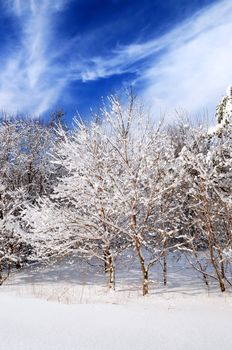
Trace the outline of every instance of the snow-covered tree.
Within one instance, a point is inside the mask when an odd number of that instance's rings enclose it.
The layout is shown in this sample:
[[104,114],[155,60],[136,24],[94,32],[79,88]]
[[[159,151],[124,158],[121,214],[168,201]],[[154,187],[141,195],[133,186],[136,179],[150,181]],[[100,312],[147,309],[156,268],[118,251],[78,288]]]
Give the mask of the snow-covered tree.
[[188,234],[192,237],[190,247],[192,250],[192,257],[195,261],[193,265],[204,277],[206,284],[208,284],[207,276],[209,276],[218,280],[221,291],[224,291],[226,287],[225,283],[232,284],[226,274],[226,262],[223,256],[223,252],[231,246],[231,225],[232,213],[231,209],[232,187],[231,139],[227,131],[223,136],[223,129],[220,130],[220,134],[216,133],[209,133],[203,129],[197,129],[195,132],[195,138],[192,143],[182,149],[179,159],[180,165],[180,172],[179,174],[181,186],[180,190],[183,207],[182,225]]
[[34,236],[40,250],[42,245],[48,254],[53,255],[69,254],[76,250],[87,258],[98,258],[104,263],[106,272],[109,272],[109,284],[111,288],[114,284],[115,264],[115,257],[127,244],[126,240],[121,238],[121,233],[117,225],[118,217],[117,217],[111,195],[113,190],[111,177],[112,171],[115,165],[112,155],[112,148],[104,134],[104,127],[97,122],[91,124],[91,127],[87,127],[82,123],[77,121],[73,134],[71,138],[61,130],[59,131],[62,135],[60,143],[53,161],[57,166],[61,166],[66,170],[67,175],[61,178],[49,200],[46,198],[40,200],[39,206],[27,210],[25,218],[31,222],[33,226]]
[[62,175],[50,191],[41,196],[33,203],[28,205],[23,218],[27,224],[29,240],[36,250],[39,259],[61,256],[75,252],[87,259],[97,258],[102,262],[109,277],[109,287],[115,284],[115,269],[118,258],[125,249],[136,258],[141,271],[143,294],[148,294],[149,275],[150,269],[158,262],[163,265],[164,285],[167,281],[167,253],[175,251],[186,252],[186,257],[194,268],[201,273],[207,286],[210,278],[216,279],[222,291],[232,282],[228,267],[231,262],[231,190],[232,186],[231,173],[232,146],[231,137],[231,98],[227,96],[220,113],[219,126],[210,130],[205,127],[194,127],[184,122],[171,131],[162,124],[154,124],[134,97],[131,93],[124,105],[115,95],[109,98],[108,105],[103,107],[96,119],[88,125],[77,119],[72,133],[68,134],[61,128],[57,131],[59,140],[50,159],[50,169],[62,169]]
[[22,203],[24,203],[25,194],[23,189],[15,191],[11,191],[6,188],[2,183],[0,186],[0,286],[8,276],[12,268],[19,268],[26,261],[28,256],[30,252],[30,246],[28,245],[23,233],[24,233],[20,225],[20,214]]
[[27,191],[30,198],[34,197],[47,191],[51,187],[53,170],[49,158],[49,153],[53,147],[54,137],[54,133],[50,127],[42,125],[38,120],[22,119],[8,119],[0,121],[0,142],[1,146],[0,153],[0,159],[1,163],[0,176],[11,190],[14,190],[23,186],[26,192]]
[[217,127],[220,131],[221,128],[231,127],[232,113],[232,86],[228,86],[227,91],[226,89],[226,94],[222,99],[218,106],[217,105],[216,111]]
[[104,262],[109,273],[109,279],[110,285],[114,284],[115,259],[126,248],[131,247],[136,255],[142,272],[144,295],[148,293],[148,276],[150,268],[157,262],[165,257],[169,249],[176,249],[184,244],[179,240],[173,240],[176,230],[175,222],[171,222],[175,209],[172,201],[162,200],[167,199],[175,185],[175,171],[173,165],[175,158],[174,151],[166,134],[162,129],[161,125],[156,126],[146,117],[141,105],[134,100],[134,96],[130,95],[127,105],[123,106],[121,102],[112,95],[109,100],[109,107],[103,108],[101,117],[89,126],[76,122],[76,126],[71,138],[62,132],[61,141],[54,157],[54,163],[65,168],[67,175],[61,178],[49,200],[45,199],[40,201],[39,207],[31,208],[25,216],[33,227],[34,237],[38,237],[37,242],[41,242],[41,234],[44,238],[44,246],[48,245],[55,252],[70,252],[77,250],[90,258],[96,257]]
[[[148,293],[149,272],[152,266],[158,262],[163,261],[164,275],[166,274],[166,256],[169,251],[183,247],[184,235],[179,235],[175,218],[176,204],[172,197],[176,183],[175,150],[165,129],[161,123],[156,124],[150,120],[140,103],[135,102],[133,95],[129,95],[128,105],[123,105],[116,97],[111,97],[111,108],[103,110],[105,119],[109,125],[110,133],[107,137],[112,146],[117,167],[114,168],[114,185],[113,198],[117,206],[117,215],[121,220],[120,225],[122,232],[132,244],[142,273],[143,296]],[[163,282],[166,283],[166,275]]]
[[1,186],[0,199],[0,203],[1,213],[0,218],[1,222],[0,237],[0,251],[1,269],[4,269],[4,273],[12,267],[19,266],[26,261],[26,255],[31,253],[31,247],[26,241],[24,235],[21,214],[27,203],[33,203],[36,197],[44,193],[49,193],[56,178],[56,170],[50,161],[50,157],[49,152],[58,138],[50,126],[44,125],[37,120],[11,118],[5,116],[0,122],[0,161],[1,165],[0,170],[0,182]]

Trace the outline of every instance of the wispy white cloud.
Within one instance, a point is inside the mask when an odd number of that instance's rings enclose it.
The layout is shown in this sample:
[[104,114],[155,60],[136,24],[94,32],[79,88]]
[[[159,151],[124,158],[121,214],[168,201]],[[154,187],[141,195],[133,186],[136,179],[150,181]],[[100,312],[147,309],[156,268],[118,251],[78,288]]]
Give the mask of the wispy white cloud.
[[[232,5],[230,1],[224,0],[216,3],[200,11],[168,33],[162,36],[144,43],[136,43],[115,49],[108,57],[94,57],[81,69],[81,76],[83,80],[91,80],[127,72],[137,72],[137,81],[143,86],[142,93],[143,97],[152,106],[154,111],[167,110],[170,114],[175,108],[182,107],[193,113],[200,112],[207,108],[209,113],[213,113],[215,105],[228,84],[232,83],[232,71],[231,67],[232,57],[232,43],[231,39],[232,25]],[[143,59],[143,65],[135,65]]]
[[0,108],[12,112],[23,111],[38,114],[42,113],[48,109],[52,104],[56,102],[66,82],[66,77],[62,75],[61,67],[54,64],[55,56],[51,54],[53,46],[52,41],[52,36],[53,14],[58,11],[62,10],[66,3],[66,0],[42,0],[38,1],[34,0],[9,0],[5,2],[5,7],[9,15],[14,16],[19,28],[20,34],[20,41],[18,45],[18,49],[12,48],[11,52],[3,62],[0,68]]
[[170,34],[167,52],[156,62],[151,62],[149,68],[145,70],[143,78],[145,85],[143,95],[147,101],[150,101],[155,110],[162,109],[166,109],[171,116],[174,109],[180,107],[185,109],[191,113],[202,113],[204,108],[207,108],[209,115],[214,115],[215,110],[215,106],[225,92],[226,87],[232,82],[232,71],[231,67],[232,57],[232,43],[231,39],[232,25],[232,3],[228,1],[222,1],[195,16]]
[[[141,88],[141,93],[146,101],[157,111],[166,109],[171,113],[173,109],[180,107],[185,108],[194,114],[206,107],[212,112],[226,86],[232,82],[232,42],[230,38],[232,30],[232,2],[225,0],[219,1],[199,12],[164,35],[155,37],[151,40],[144,42],[137,41],[127,46],[117,46],[108,54],[94,57],[88,54],[88,49],[84,50],[85,54],[78,50],[78,40],[85,42],[87,38],[82,36],[70,40],[58,48],[57,40],[54,36],[53,28],[56,13],[63,10],[72,0],[5,0],[6,9],[15,19],[19,26],[21,39],[17,49],[13,48],[10,54],[6,58],[4,64],[1,52],[0,81],[0,108],[15,111],[27,111],[37,114],[42,113],[56,103],[70,81],[80,81],[85,82],[122,74],[130,72],[134,74],[135,80]],[[66,61],[64,66],[59,64],[60,58]]]

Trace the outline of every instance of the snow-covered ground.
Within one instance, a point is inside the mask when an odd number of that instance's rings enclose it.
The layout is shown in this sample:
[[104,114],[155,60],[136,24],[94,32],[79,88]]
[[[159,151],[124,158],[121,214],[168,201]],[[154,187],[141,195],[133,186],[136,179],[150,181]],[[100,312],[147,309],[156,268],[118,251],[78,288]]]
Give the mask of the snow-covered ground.
[[163,299],[157,296],[157,300],[146,298],[142,301],[124,304],[101,303],[95,304],[65,304],[30,298],[22,298],[7,294],[1,292],[0,299],[0,350],[98,350],[119,350],[169,350],[173,349],[178,350],[204,350],[232,350],[232,334],[231,330],[232,314],[232,306],[231,301],[219,298],[189,298]]
[[150,286],[150,295],[142,298],[138,277],[138,271],[131,269],[130,273],[122,269],[118,272],[116,290],[109,292],[104,276],[98,268],[90,265],[88,269],[80,264],[72,264],[68,261],[50,267],[25,269],[12,276],[6,284],[0,287],[0,350],[100,350],[131,350],[194,350],[232,350],[232,297],[230,293],[221,294],[212,286],[210,292],[205,289],[204,284],[199,281],[191,270],[181,262],[174,266],[169,273],[169,286],[165,288],[157,282],[159,271],[154,272]]

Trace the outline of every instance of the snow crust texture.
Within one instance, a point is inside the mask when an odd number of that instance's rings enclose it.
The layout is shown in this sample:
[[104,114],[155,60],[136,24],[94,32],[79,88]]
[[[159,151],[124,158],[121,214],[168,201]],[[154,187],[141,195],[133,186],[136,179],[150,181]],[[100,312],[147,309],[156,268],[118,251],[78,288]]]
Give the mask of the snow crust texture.
[[221,299],[216,301],[212,298],[204,299],[178,299],[170,301],[159,299],[154,303],[147,303],[147,299],[141,303],[123,305],[111,304],[87,304],[67,305],[35,299],[20,298],[12,295],[1,293],[0,304],[0,350],[114,350],[169,350],[173,349],[178,350],[214,350],[219,349],[228,350],[232,349],[232,340],[231,325],[232,317],[231,302]]

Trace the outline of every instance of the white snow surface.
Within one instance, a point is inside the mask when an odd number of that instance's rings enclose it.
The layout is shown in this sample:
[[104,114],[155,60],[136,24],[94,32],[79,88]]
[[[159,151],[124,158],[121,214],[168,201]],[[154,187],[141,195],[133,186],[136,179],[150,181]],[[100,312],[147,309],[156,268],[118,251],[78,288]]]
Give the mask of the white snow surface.
[[21,297],[2,292],[0,296],[0,350],[96,350],[112,350],[116,349],[125,350],[160,350],[185,350],[212,350],[216,349],[227,350],[232,350],[232,334],[231,330],[232,312],[232,304],[230,298],[208,297],[201,298],[189,297],[173,297],[169,299],[160,297],[145,298],[125,304],[102,303],[88,304],[65,304],[38,299]]
[[230,292],[220,293],[212,284],[210,292],[206,290],[203,283],[197,284],[196,276],[181,261],[170,274],[168,287],[164,288],[155,282],[159,276],[155,274],[151,277],[155,280],[150,286],[150,294],[144,298],[141,294],[141,288],[136,274],[130,273],[130,280],[128,286],[128,271],[125,276],[119,274],[115,292],[109,291],[103,278],[92,270],[85,274],[84,266],[62,262],[61,264],[43,268],[32,268],[23,270],[10,278],[7,283],[0,287],[0,350],[139,350],[232,350],[232,296]]

